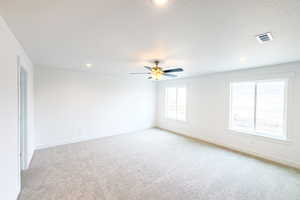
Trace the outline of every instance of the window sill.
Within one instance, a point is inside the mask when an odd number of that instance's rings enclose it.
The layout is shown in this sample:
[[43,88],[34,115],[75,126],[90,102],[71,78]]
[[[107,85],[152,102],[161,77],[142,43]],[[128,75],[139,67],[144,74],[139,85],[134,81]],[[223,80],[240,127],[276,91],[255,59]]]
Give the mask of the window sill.
[[181,120],[170,118],[165,117],[164,119],[168,121],[179,122],[180,123],[187,124],[187,120]]
[[265,141],[270,142],[284,144],[290,144],[291,142],[288,137],[278,137],[265,134],[261,134],[253,132],[251,132],[244,130],[239,129],[227,128],[228,132],[234,134],[238,134],[242,136],[251,137],[255,137]]

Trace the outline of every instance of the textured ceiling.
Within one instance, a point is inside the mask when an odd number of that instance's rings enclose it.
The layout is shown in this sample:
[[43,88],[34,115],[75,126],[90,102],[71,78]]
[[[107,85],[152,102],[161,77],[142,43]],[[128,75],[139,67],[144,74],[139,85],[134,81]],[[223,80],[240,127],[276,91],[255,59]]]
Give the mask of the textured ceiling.
[[[300,60],[300,0],[294,0],[169,0],[168,7],[160,8],[154,6],[150,0],[55,0],[0,0],[0,12],[36,66],[87,70],[82,66],[88,62],[94,65],[90,70],[101,71],[105,74],[126,75],[130,72],[144,72],[143,65],[148,65],[151,60],[157,59],[164,60],[164,67],[179,66],[185,69],[185,76],[247,68],[288,62]],[[266,44],[261,44],[256,41],[255,35],[269,31],[273,33],[274,41]]]

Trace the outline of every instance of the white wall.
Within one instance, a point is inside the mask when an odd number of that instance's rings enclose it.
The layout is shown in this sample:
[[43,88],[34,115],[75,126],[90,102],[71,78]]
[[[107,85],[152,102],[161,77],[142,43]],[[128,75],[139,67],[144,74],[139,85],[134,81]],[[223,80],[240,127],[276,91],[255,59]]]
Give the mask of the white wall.
[[33,68],[31,63],[22,48],[8,28],[4,21],[0,16],[0,92],[0,157],[1,161],[0,164],[1,168],[0,173],[0,199],[11,200],[15,200],[20,190],[19,162],[18,126],[18,79],[17,56],[20,56],[20,61],[23,66],[28,72],[30,81],[28,86],[29,88],[28,110],[29,114],[28,139],[29,144],[27,151],[29,152],[27,160],[30,160],[34,150],[33,115],[33,72]]
[[[296,167],[300,168],[300,123],[298,122],[300,117],[300,63],[291,63],[289,64],[279,65],[271,67],[260,68],[249,70],[239,71],[209,75],[183,79],[160,82],[158,86],[158,92],[157,99],[160,103],[157,107],[157,125],[161,128],[166,129],[183,134],[242,151]],[[289,93],[288,118],[289,122],[288,126],[289,142],[283,142],[272,139],[232,132],[228,130],[229,81],[239,79],[248,79],[264,77],[272,77],[275,76],[292,76]],[[164,119],[164,87],[169,86],[187,85],[187,115],[188,121],[185,123]]]
[[155,110],[155,97],[156,87],[154,83],[148,80],[126,79],[120,79],[113,77],[103,76],[99,73],[94,73],[87,71],[68,71],[46,68],[36,68],[35,77],[36,128],[36,143],[38,148],[42,148],[67,143],[103,137],[145,129],[154,126]]

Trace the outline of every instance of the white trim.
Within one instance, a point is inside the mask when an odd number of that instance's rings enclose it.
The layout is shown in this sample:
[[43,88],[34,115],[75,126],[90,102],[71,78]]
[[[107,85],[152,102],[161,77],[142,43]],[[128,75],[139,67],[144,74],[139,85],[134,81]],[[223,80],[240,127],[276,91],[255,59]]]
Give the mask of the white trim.
[[26,168],[27,169],[29,169],[31,163],[35,152],[34,150],[29,156],[28,158],[28,162]]
[[295,168],[300,169],[300,163],[292,161],[287,159],[283,159],[276,157],[267,155],[254,151],[247,149],[243,149],[230,145],[224,144],[226,143],[215,142],[212,140],[205,140],[208,142],[223,146],[233,150],[235,150],[240,152],[245,153],[252,155],[269,160],[279,163]]
[[120,136],[126,134],[134,134],[138,132],[145,131],[156,127],[152,126],[151,127],[139,130],[135,130],[133,131],[116,134],[112,135],[103,136],[85,137],[71,138],[66,138],[63,140],[55,143],[47,144],[37,144],[36,146],[36,150],[38,150],[55,147],[58,146],[72,144],[76,143],[85,142],[93,140],[107,138],[116,136]]
[[18,197],[21,191],[21,171],[22,171],[21,164],[21,136],[20,131],[21,133],[20,122],[20,117],[21,119],[20,110],[20,74],[21,68],[20,57],[21,56],[17,55],[17,86],[18,94],[17,98],[18,104],[18,113],[17,130],[18,128],[17,137],[18,141],[17,142],[17,149],[18,171],[18,179],[17,183],[18,193],[17,195]]
[[82,142],[100,138],[102,137],[97,137],[93,138],[79,138],[65,139],[64,141],[56,142],[58,143],[44,144],[40,144],[36,145],[36,150],[44,149],[58,146],[70,144]]
[[[173,133],[181,135],[184,137],[190,137],[195,139],[198,140],[220,146],[220,148],[224,147],[232,150],[247,154],[255,156],[258,158],[260,158],[276,162],[276,163],[283,164],[283,165],[295,168],[300,169],[300,162],[297,162],[286,159],[279,158],[277,157],[271,156],[251,150],[247,149],[244,149],[237,147],[213,140],[209,139],[205,139],[201,137],[196,137],[192,135],[188,134],[185,134],[170,130],[164,128],[158,127],[159,129]],[[243,134],[243,135],[247,136],[244,134]]]

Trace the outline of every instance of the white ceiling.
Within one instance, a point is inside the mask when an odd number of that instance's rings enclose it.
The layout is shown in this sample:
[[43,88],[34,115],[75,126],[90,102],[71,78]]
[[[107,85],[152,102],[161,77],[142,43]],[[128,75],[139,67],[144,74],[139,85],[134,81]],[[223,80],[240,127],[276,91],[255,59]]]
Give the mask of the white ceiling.
[[[300,60],[300,0],[169,0],[168,7],[160,8],[154,6],[150,0],[35,0],[1,0],[0,5],[0,11],[10,27],[29,55],[33,62],[37,66],[74,69],[84,69],[83,65],[88,62],[93,63],[94,67],[88,70],[101,70],[104,74],[123,75],[129,72],[144,72],[143,65],[149,65],[149,61],[156,59],[165,60],[164,65],[168,67],[179,66],[184,68],[186,76],[262,66]],[[273,33],[274,41],[266,44],[261,44],[256,41],[255,35],[269,31]],[[239,60],[246,58],[245,62]]]

